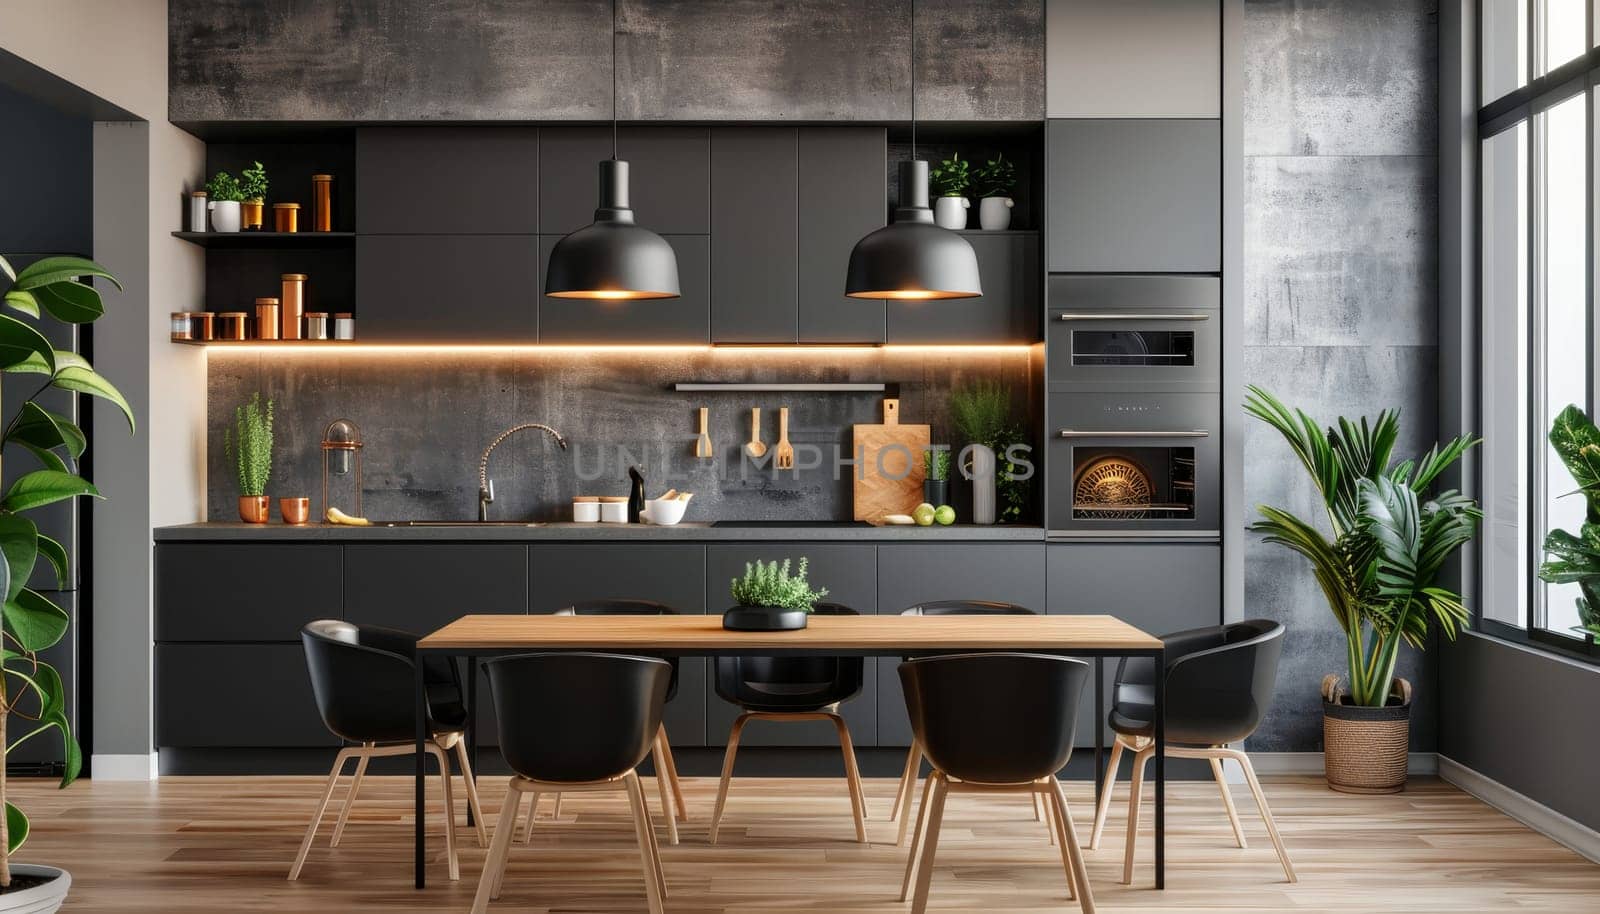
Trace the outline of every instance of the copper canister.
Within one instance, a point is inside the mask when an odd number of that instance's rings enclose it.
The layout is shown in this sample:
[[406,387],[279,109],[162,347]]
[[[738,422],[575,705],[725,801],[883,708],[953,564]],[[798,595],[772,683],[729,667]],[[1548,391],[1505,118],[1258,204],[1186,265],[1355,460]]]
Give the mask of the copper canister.
[[331,186],[333,178],[332,174],[315,174],[311,176],[313,184],[313,219],[312,230],[318,232],[331,232]]
[[256,338],[266,340],[275,340],[280,338],[279,298],[264,297],[255,299],[256,329]]
[[216,338],[220,340],[237,341],[244,341],[247,337],[247,312],[217,312],[216,317]]
[[273,207],[275,222],[275,230],[280,233],[296,233],[298,229],[298,211],[300,207],[300,203],[273,203]]
[[307,278],[306,274],[291,273],[281,275],[281,339],[290,340],[298,340],[302,338],[302,319],[304,308],[304,286]]
[[192,339],[206,341],[214,340],[214,312],[191,312],[192,324]]

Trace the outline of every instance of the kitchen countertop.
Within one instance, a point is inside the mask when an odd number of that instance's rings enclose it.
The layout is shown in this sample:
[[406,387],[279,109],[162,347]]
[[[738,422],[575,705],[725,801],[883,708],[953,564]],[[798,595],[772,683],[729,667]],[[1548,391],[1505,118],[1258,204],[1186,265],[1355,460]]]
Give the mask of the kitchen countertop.
[[155,542],[408,542],[600,542],[617,541],[698,542],[826,541],[851,542],[1045,542],[1043,527],[1013,525],[891,526],[873,527],[848,524],[812,526],[713,527],[710,523],[681,523],[670,527],[637,524],[549,523],[531,526],[490,524],[484,525],[395,527],[316,524],[291,526],[276,522],[260,525],[231,522],[205,522],[155,528]]

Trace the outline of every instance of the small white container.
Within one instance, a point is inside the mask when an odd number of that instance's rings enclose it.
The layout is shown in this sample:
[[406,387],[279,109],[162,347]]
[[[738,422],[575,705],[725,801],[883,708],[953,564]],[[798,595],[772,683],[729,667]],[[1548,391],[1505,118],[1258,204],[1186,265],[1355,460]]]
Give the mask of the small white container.
[[195,191],[190,193],[189,226],[189,231],[197,233],[207,232],[208,196],[206,191]]
[[211,212],[211,222],[215,231],[223,233],[236,233],[240,231],[241,225],[241,213],[239,201],[211,201],[207,204]]
[[966,229],[968,212],[971,204],[966,197],[940,196],[934,202],[935,220],[940,227],[950,230]]
[[641,520],[646,524],[667,526],[679,523],[683,519],[689,501],[675,497],[647,500],[641,514]]
[[591,496],[578,496],[573,498],[573,523],[596,523],[600,521],[600,505],[597,497]]
[[600,523],[628,523],[628,499],[624,497],[600,497],[598,500],[599,518]]
[[1014,201],[1008,197],[985,197],[980,201],[979,212],[980,225],[983,230],[990,231],[1002,231],[1009,228]]

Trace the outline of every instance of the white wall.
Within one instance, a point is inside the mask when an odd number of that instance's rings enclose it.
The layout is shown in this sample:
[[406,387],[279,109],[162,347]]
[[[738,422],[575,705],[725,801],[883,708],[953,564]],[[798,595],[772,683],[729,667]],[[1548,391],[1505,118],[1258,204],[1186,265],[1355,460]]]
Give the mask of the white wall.
[[[167,3],[161,0],[8,0],[0,6],[0,47],[148,121],[148,125],[103,125],[96,128],[96,178],[96,214],[96,256],[115,261],[106,265],[137,284],[124,295],[106,291],[108,314],[96,336],[98,366],[130,397],[141,423],[133,440],[115,413],[96,405],[96,477],[110,501],[95,504],[93,642],[93,773],[97,778],[147,775],[153,744],[151,729],[152,527],[204,518],[204,350],[167,343],[167,313],[200,308],[203,297],[204,260],[199,249],[168,235],[181,227],[185,192],[202,178],[205,145],[167,122]],[[147,137],[144,160],[126,144],[138,142]]]

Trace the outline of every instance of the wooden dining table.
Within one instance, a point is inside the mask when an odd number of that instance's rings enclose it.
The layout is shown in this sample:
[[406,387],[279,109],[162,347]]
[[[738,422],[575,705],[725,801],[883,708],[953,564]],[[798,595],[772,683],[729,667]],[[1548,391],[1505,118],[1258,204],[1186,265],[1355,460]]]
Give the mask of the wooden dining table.
[[[773,632],[733,631],[722,628],[719,615],[599,616],[567,615],[466,615],[423,637],[417,644],[418,659],[414,666],[416,733],[414,866],[416,888],[425,888],[426,828],[424,794],[425,741],[429,738],[423,655],[467,659],[466,692],[469,751],[475,751],[477,658],[529,652],[592,651],[668,657],[773,656],[832,656],[899,657],[978,652],[1021,652],[1095,658],[1096,715],[1100,715],[1101,664],[1106,657],[1153,657],[1158,680],[1154,695],[1155,888],[1164,888],[1165,812],[1164,650],[1162,640],[1114,617],[1105,615],[812,616],[804,630]],[[1100,748],[1103,744],[1102,720],[1096,719],[1096,787],[1101,783]]]

